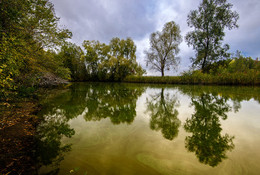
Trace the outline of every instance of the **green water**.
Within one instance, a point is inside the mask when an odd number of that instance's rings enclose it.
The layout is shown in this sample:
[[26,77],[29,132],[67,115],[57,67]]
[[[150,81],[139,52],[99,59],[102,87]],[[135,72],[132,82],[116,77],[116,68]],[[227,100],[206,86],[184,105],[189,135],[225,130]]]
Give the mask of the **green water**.
[[39,173],[66,174],[222,174],[259,174],[260,170],[259,162],[260,158],[260,88],[254,87],[178,86],[152,85],[89,83],[75,83],[67,89],[48,94],[42,103],[44,108],[38,115],[44,119],[38,128],[38,149],[36,153],[39,163]]

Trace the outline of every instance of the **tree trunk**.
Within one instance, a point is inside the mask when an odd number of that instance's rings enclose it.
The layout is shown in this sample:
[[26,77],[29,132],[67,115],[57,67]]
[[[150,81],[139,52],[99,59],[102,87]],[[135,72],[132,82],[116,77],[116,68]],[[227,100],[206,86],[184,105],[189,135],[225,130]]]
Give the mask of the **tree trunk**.
[[206,60],[206,55],[203,59],[202,68],[202,72],[205,73],[206,72],[205,68]]
[[164,77],[164,70],[162,68],[161,73],[162,77]]

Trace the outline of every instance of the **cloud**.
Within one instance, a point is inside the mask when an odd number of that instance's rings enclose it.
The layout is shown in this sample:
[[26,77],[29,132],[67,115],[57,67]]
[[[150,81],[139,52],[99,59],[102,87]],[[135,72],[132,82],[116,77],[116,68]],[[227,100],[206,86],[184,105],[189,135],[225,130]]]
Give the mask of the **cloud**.
[[247,56],[252,56],[253,58],[260,57],[260,22],[259,18],[260,14],[260,1],[258,0],[250,0],[246,1],[240,0],[231,0],[233,1],[229,1],[233,4],[234,11],[235,10],[239,13],[240,17],[238,22],[239,28],[231,31],[227,31],[226,33],[226,37],[225,42],[229,43],[231,47],[230,51],[234,52],[237,50],[241,51]]
[[154,31],[156,24],[152,22],[153,16],[153,1],[147,0],[133,0],[129,1],[125,0],[109,0],[111,1],[103,0],[98,1],[94,0],[61,0],[52,0],[55,6],[54,5],[57,15],[61,17],[61,23],[67,27],[73,32],[74,36],[74,40],[78,43],[82,43],[83,40],[98,40],[102,42],[108,42],[111,38],[116,37],[124,38],[129,37],[136,39],[140,39],[148,33]]
[[[80,45],[85,40],[98,40],[107,43],[114,37],[124,38],[131,37],[135,42],[137,46],[137,60],[145,69],[145,59],[144,50],[149,48],[149,37],[151,33],[162,29],[165,23],[174,20],[180,27],[183,38],[191,29],[187,26],[187,16],[190,11],[197,9],[201,1],[202,0],[115,0],[51,0],[54,6],[58,17],[59,15],[61,24],[70,29],[73,33],[72,41]],[[231,0],[227,1],[233,4],[233,10],[236,10],[240,16],[238,23],[240,27],[231,31],[227,31],[225,39],[222,43],[228,43],[231,47],[230,51],[233,52],[240,50],[248,56],[252,56],[254,58],[260,56],[260,23],[259,19],[260,13],[260,0]],[[180,52],[181,62],[178,73],[188,69],[191,64],[189,58],[193,56],[195,52],[187,45],[184,39],[180,46]],[[147,69],[148,75],[161,75],[151,71]],[[166,75],[173,75],[177,73],[171,71],[166,73]]]

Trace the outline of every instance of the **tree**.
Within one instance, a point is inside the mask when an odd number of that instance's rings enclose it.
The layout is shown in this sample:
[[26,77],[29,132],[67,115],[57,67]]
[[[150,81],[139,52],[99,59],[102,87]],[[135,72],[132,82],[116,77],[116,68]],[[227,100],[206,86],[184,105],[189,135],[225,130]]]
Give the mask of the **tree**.
[[64,67],[69,69],[71,74],[71,79],[74,81],[80,81],[84,80],[85,71],[85,67],[83,58],[84,54],[81,48],[75,44],[68,42],[62,46],[60,52],[57,54],[58,60],[56,60],[62,62]]
[[59,66],[61,65],[55,63],[54,56],[46,50],[55,50],[52,48],[57,48],[68,38],[72,35],[67,29],[62,29],[58,28],[58,24],[59,18],[56,17],[53,5],[49,0],[5,0],[0,2],[0,74],[0,98],[8,98],[6,97],[21,86],[32,86],[36,84],[42,75],[48,72],[55,74],[56,70],[63,70],[59,72],[67,72],[67,70]]
[[227,70],[229,71],[227,72],[233,73],[244,72],[248,72],[253,70],[257,71],[257,61],[254,60],[250,57],[244,57],[241,53],[240,51],[237,51],[236,55],[229,64]]
[[116,37],[114,38],[110,41],[111,55],[113,55],[115,57],[120,57],[125,58],[130,60],[135,61],[136,57],[135,52],[136,54],[136,46],[134,42],[131,38],[127,38],[125,41],[124,39],[120,40],[120,38]]
[[120,39],[116,37],[111,40],[109,45],[111,49],[109,53],[110,55],[109,63],[107,66],[108,72],[110,79],[118,81],[118,80],[122,80],[124,78],[129,75],[143,75],[145,72],[142,68],[136,61],[136,46],[134,42],[131,38],[124,39]]
[[150,68],[156,71],[160,71],[163,78],[165,69],[170,70],[171,65],[175,70],[179,62],[179,57],[176,57],[177,53],[178,55],[179,50],[178,45],[182,42],[182,38],[180,34],[180,29],[178,25],[173,21],[172,21],[165,24],[163,29],[162,32],[157,31],[157,32],[151,34],[150,39],[150,49],[147,51],[145,51],[146,57],[146,62],[147,66],[150,66]]
[[88,78],[97,79],[98,74],[100,70],[99,69],[99,64],[105,60],[110,49],[107,45],[98,41],[91,41],[85,40],[83,43],[83,47],[84,47],[86,51],[85,58],[84,62],[85,62],[86,69]]
[[225,34],[224,29],[226,28],[230,30],[233,28],[238,28],[237,22],[239,18],[238,12],[234,11],[230,11],[233,5],[227,2],[227,0],[203,0],[198,9],[199,10],[192,10],[188,16],[187,22],[189,27],[194,28],[194,31],[188,33],[185,38],[189,46],[192,46],[195,51],[196,49],[196,54],[195,58],[191,58],[194,67],[199,67],[204,72],[209,72],[209,66],[213,63],[217,61],[222,60],[229,57],[231,55],[226,52],[230,49],[228,43],[222,46],[222,42],[224,38]]
[[137,64],[136,59],[136,46],[131,38],[127,38],[126,40],[117,38],[113,38],[108,45],[105,44],[98,41],[84,41],[83,45],[86,51],[85,61],[88,74],[91,79],[107,80],[118,81],[124,79],[128,75],[137,75],[135,74],[141,75],[145,72],[140,65]]

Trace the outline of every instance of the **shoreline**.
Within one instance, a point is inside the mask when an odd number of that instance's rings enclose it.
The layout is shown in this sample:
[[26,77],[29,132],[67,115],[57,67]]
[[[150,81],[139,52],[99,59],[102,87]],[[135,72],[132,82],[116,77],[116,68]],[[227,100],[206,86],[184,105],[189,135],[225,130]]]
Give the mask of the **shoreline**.
[[35,164],[34,155],[35,146],[36,146],[34,137],[36,134],[36,129],[39,122],[39,118],[37,117],[37,113],[40,109],[38,101],[34,99],[27,99],[18,99],[10,102],[9,106],[4,106],[1,103],[1,113],[0,124],[1,122],[0,131],[0,143],[1,147],[0,154],[0,174],[7,174],[15,172],[21,174],[28,172],[34,172],[37,168]]
[[196,76],[166,76],[162,77],[156,76],[130,76],[125,78],[122,82],[129,83],[134,83],[155,84],[166,84],[187,85],[213,85],[220,86],[218,85],[225,86],[260,86],[260,78],[249,79],[248,81],[242,81],[247,78],[248,78],[248,76],[244,77],[243,76],[239,77],[225,76],[226,77],[207,75],[206,75],[198,77]]

